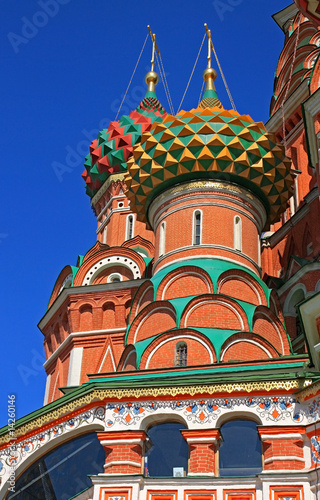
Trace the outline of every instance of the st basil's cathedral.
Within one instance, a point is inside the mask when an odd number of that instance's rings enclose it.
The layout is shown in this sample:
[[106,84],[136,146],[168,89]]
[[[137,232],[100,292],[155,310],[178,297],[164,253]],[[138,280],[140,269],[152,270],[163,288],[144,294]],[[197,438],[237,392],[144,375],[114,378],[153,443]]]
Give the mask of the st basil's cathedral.
[[43,335],[47,381],[43,407],[16,421],[14,447],[9,426],[0,429],[0,500],[318,500],[320,496],[320,165],[320,8],[317,0],[298,0],[273,16],[285,39],[277,65],[268,123],[254,122],[251,117],[225,108],[215,89],[216,72],[211,65],[212,38],[208,29],[208,62],[203,73],[205,88],[201,101],[192,109],[170,114],[157,99],[156,88],[159,78],[154,66],[157,47],[154,34],[150,31],[153,47],[151,70],[146,74],[146,95],[137,108],[113,122],[91,143],[83,177],[97,222],[97,243],[73,264],[65,266],[55,282],[47,310],[38,325]]

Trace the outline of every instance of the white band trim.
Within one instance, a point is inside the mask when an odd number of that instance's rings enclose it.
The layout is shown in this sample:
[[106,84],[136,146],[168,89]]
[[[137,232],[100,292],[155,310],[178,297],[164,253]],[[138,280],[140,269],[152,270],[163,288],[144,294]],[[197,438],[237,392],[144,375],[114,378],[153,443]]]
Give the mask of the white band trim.
[[133,438],[131,439],[120,439],[104,440],[100,441],[100,444],[103,446],[115,445],[128,444],[136,444],[141,445],[143,441],[141,439]]
[[211,473],[207,472],[188,472],[187,477],[190,476],[207,476],[214,477],[215,475],[216,474],[209,472]]
[[291,461],[295,461],[304,462],[305,461],[303,457],[289,456],[275,456],[264,460],[264,462],[265,464],[270,463],[274,461],[287,461],[287,460]]
[[187,443],[192,445],[193,443],[198,444],[216,444],[217,442],[217,438],[213,437],[207,437],[209,438],[204,437],[194,438],[188,438],[188,437],[184,439],[186,439]]
[[129,465],[141,468],[141,463],[133,462],[134,461],[120,460],[116,460],[118,461],[113,461],[108,463],[104,465],[104,468],[106,468],[110,467],[114,465]]
[[274,435],[272,434],[268,434],[260,435],[260,437],[262,441],[267,440],[286,439],[298,439],[302,440],[302,435],[298,433],[290,433],[286,434],[278,434]]

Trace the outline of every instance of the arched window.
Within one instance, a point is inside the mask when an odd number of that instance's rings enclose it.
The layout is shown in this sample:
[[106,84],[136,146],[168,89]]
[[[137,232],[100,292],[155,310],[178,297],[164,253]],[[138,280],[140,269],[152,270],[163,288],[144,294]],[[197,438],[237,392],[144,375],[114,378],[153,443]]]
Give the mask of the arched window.
[[114,273],[110,274],[107,280],[108,283],[113,283],[120,282],[122,281],[122,277],[121,274],[117,273]]
[[160,226],[160,230],[159,245],[159,257],[165,254],[165,241],[166,223],[164,222],[162,222]]
[[145,456],[145,475],[156,477],[162,476],[171,477],[180,473],[182,468],[187,472],[188,462],[188,445],[180,431],[186,429],[185,425],[175,422],[167,422],[156,425],[149,429],[148,434],[150,446]]
[[201,244],[202,230],[202,215],[201,211],[198,210],[194,212],[193,217],[193,245],[199,245]]
[[56,447],[31,465],[16,481],[14,493],[8,493],[7,500],[12,498],[29,500],[36,499],[54,499],[71,498],[92,485],[91,481],[88,477],[88,474],[95,475],[104,471],[103,466],[105,462],[105,452],[95,433],[91,433],[80,437],[75,438],[61,445]]
[[180,342],[176,345],[175,360],[175,366],[187,366],[187,344],[184,342]]
[[126,240],[129,240],[133,238],[134,230],[134,216],[131,214],[127,216],[126,225]]
[[262,448],[257,429],[256,422],[249,420],[239,420],[229,421],[221,426],[221,432],[223,441],[219,451],[219,460],[220,476],[251,476],[262,472]]
[[234,249],[241,252],[242,250],[242,222],[240,217],[238,216],[237,215],[234,219]]

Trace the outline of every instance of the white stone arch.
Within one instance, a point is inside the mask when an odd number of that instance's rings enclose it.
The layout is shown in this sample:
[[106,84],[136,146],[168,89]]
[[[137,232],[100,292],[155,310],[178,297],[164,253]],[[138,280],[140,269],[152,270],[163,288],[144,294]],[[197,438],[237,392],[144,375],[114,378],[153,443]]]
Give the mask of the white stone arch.
[[299,283],[293,287],[288,294],[285,300],[283,311],[284,315],[287,316],[291,316],[296,317],[297,313],[296,312],[296,307],[295,309],[296,304],[302,301],[306,297],[307,291],[305,285],[301,283]]
[[[57,447],[77,437],[94,432],[105,431],[105,426],[104,422],[105,418],[105,409],[101,406],[89,410],[80,415],[58,425],[45,430],[38,433],[34,436],[16,443],[17,453],[17,462],[14,467],[16,480],[27,470],[27,468],[33,463]],[[7,464],[8,455],[5,453],[8,448],[4,448],[0,454],[0,460],[3,465],[1,477],[0,499],[2,491],[7,492],[7,487],[6,483],[12,470]],[[88,423],[84,417],[87,414],[89,422]],[[68,425],[72,421],[75,425]],[[26,450],[29,446],[30,451]]]
[[184,425],[189,428],[188,422],[186,418],[180,413],[173,412],[170,408],[167,412],[163,410],[147,416],[143,418],[140,422],[139,429],[146,432],[153,426],[158,424],[162,424],[171,422],[175,422],[180,423]]
[[258,347],[266,353],[269,358],[271,358],[273,357],[269,350],[261,344],[258,342],[251,339],[244,338],[240,338],[232,341],[226,346],[221,355],[220,360],[221,361],[223,361],[223,359],[228,349],[232,347],[235,344],[242,342],[250,343]]
[[243,282],[247,284],[249,288],[253,291],[256,296],[258,300],[258,305],[262,305],[262,301],[260,292],[249,279],[241,274],[237,274],[236,272],[233,274],[228,274],[220,280],[220,276],[218,282],[218,288],[217,293],[221,293],[220,291],[223,284],[229,281],[236,280],[242,281]]
[[241,315],[237,309],[232,305],[228,302],[222,300],[216,299],[212,299],[214,300],[205,300],[201,302],[198,302],[195,304],[190,308],[185,316],[183,325],[180,326],[188,328],[188,319],[190,315],[194,310],[195,309],[200,306],[201,307],[206,304],[217,304],[222,305],[231,310],[236,316],[239,321],[241,329],[243,331],[245,327],[243,319]]
[[141,279],[141,274],[140,269],[138,263],[132,260],[131,258],[120,255],[113,255],[115,256],[106,257],[101,260],[93,265],[87,272],[83,280],[82,285],[90,285],[105,268],[116,266],[122,266],[130,270],[133,275],[133,279]]
[[[169,307],[161,304],[156,306],[147,313],[142,319],[140,317],[140,322],[138,325],[134,334],[134,338],[132,343],[135,344],[137,341],[138,334],[146,321],[155,313],[160,312],[166,312],[170,317],[170,313],[174,315],[174,318],[176,322],[177,315],[175,310],[173,307]],[[136,315],[135,320],[137,317]]]
[[165,300],[165,296],[168,288],[173,282],[182,277],[187,277],[192,276],[198,278],[199,278],[206,284],[208,288],[206,293],[212,293],[211,290],[211,283],[209,282],[210,276],[199,272],[197,272],[194,270],[183,270],[183,268],[179,274],[175,274],[172,278],[168,280],[163,289],[161,297],[161,300]]
[[[275,330],[278,335],[281,345],[282,353],[280,354],[284,355],[285,354],[285,350],[283,341],[282,334],[276,321],[273,320],[268,314],[266,310],[258,310],[257,314],[258,314],[262,316],[273,326]],[[255,323],[257,319],[256,316],[256,312],[253,319],[253,326],[255,326]],[[274,312],[274,316],[276,316]],[[257,332],[252,332],[255,333]]]
[[217,428],[219,428],[226,423],[233,420],[237,420],[241,419],[245,420],[249,420],[253,421],[259,425],[263,425],[263,423],[261,419],[257,413],[253,409],[252,411],[248,410],[242,410],[238,409],[240,410],[235,410],[224,413],[218,417],[218,418],[215,424]]
[[136,307],[135,316],[137,316],[141,309],[140,308],[142,302],[147,293],[151,290],[153,293],[154,295],[154,288],[152,283],[144,290],[139,299]]
[[174,337],[170,337],[164,340],[157,345],[151,352],[148,357],[145,365],[145,369],[147,369],[151,360],[153,356],[159,348],[160,348],[165,344],[171,341],[185,341],[185,339],[189,339],[194,340],[198,342],[203,345],[209,354],[210,359],[210,363],[213,364],[214,360],[212,352],[209,347],[205,341],[193,335],[189,335],[183,334],[185,335],[179,335]]

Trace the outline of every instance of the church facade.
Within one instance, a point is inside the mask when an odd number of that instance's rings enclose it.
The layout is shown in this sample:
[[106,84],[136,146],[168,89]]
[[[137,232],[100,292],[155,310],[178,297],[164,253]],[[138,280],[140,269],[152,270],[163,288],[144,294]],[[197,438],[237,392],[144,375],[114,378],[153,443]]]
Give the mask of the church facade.
[[48,308],[38,325],[44,337],[47,379],[44,406],[16,422],[14,437],[9,427],[0,430],[0,498],[66,500],[316,500],[320,494],[320,285],[319,192],[320,38],[315,11],[311,16],[298,1],[273,16],[284,35],[284,46],[278,61],[269,120],[266,125],[238,112],[224,109],[213,86],[216,74],[211,65],[211,39],[208,31],[208,65],[203,74],[206,86],[198,107],[171,116],[156,98],[157,75],[153,56],[151,71],[146,74],[147,95],[136,109],[114,122],[93,141],[85,161],[84,181],[97,221],[97,242],[86,254],[62,270],[54,286]]

